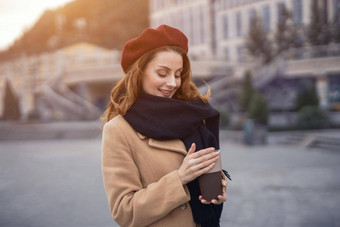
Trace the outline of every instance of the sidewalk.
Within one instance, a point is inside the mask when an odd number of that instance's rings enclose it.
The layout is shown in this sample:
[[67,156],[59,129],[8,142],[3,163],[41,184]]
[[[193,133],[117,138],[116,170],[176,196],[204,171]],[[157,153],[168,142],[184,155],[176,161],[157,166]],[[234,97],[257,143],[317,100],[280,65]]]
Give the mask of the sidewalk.
[[249,226],[262,227],[266,226],[285,227],[298,227],[305,226],[307,227],[340,226],[340,217],[338,213],[340,209],[340,179],[338,176],[340,169],[340,152],[333,152],[314,149],[305,149],[294,146],[282,146],[274,145],[249,147],[240,145],[223,142],[221,147],[223,160],[223,167],[228,170],[232,177],[232,181],[228,185],[228,200],[225,207],[222,220],[223,226]]
[[[294,146],[282,146],[274,145],[249,147],[228,142],[224,139],[221,143],[221,151],[223,167],[230,173],[232,180],[228,182],[227,200],[223,210],[221,226],[226,227],[299,227],[340,226],[340,217],[337,212],[340,208],[340,179],[337,175],[340,171],[340,152],[334,152],[304,149]],[[0,143],[0,226],[9,227],[19,226],[46,227],[71,227],[116,226],[111,218],[104,191],[100,167],[101,142],[99,138],[94,139],[27,141],[9,141]]]

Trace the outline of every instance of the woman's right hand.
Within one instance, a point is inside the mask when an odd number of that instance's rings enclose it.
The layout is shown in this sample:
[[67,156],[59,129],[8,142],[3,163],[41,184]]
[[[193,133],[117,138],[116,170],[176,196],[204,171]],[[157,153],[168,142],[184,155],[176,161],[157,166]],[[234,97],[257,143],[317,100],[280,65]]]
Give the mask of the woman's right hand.
[[216,149],[212,147],[200,150],[196,152],[195,153],[196,147],[197,146],[193,143],[190,148],[188,152],[186,157],[184,159],[182,164],[178,170],[179,175],[181,179],[183,185],[184,185],[190,182],[196,178],[212,169],[214,167],[216,160],[218,160],[220,156],[218,152],[212,152]]

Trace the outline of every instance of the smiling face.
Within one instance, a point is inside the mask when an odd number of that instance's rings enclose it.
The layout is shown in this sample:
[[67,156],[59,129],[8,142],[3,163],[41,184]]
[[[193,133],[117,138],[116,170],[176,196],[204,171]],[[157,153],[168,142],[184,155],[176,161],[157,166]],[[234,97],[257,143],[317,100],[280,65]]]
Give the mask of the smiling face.
[[181,75],[183,68],[183,60],[182,56],[178,53],[173,51],[163,51],[157,53],[153,59],[149,62],[144,71],[142,78],[142,87],[144,92],[151,95],[170,98],[174,95],[177,90],[181,85]]

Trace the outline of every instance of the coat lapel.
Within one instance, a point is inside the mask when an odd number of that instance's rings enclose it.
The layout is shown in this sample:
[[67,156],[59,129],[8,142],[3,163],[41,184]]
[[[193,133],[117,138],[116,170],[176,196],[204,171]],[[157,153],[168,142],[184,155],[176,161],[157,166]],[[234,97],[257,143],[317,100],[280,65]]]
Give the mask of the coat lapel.
[[138,134],[139,138],[142,139],[148,139],[148,142],[149,146],[154,148],[178,152],[184,155],[187,155],[187,151],[182,141],[178,139],[173,140],[169,140],[163,141],[157,140],[150,138],[147,137],[139,133]]

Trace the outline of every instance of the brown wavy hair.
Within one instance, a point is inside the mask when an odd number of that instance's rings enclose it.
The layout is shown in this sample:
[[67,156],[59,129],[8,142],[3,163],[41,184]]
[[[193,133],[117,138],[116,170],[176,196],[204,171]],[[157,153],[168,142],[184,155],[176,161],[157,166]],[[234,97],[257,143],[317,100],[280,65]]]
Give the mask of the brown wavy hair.
[[135,62],[131,65],[127,71],[126,75],[113,87],[110,97],[110,101],[102,119],[103,123],[110,121],[113,118],[118,115],[125,115],[127,111],[136,100],[139,94],[142,90],[142,79],[143,73],[148,63],[155,58],[156,54],[160,52],[167,51],[173,51],[178,53],[182,56],[183,60],[183,70],[181,74],[181,85],[176,92],[173,97],[179,99],[187,101],[188,100],[200,99],[204,102],[208,102],[210,95],[210,88],[208,88],[207,94],[203,95],[198,91],[198,89],[191,79],[191,72],[190,61],[188,57],[184,51],[180,47],[174,46],[164,46],[159,48],[152,50],[148,52],[142,56]]

